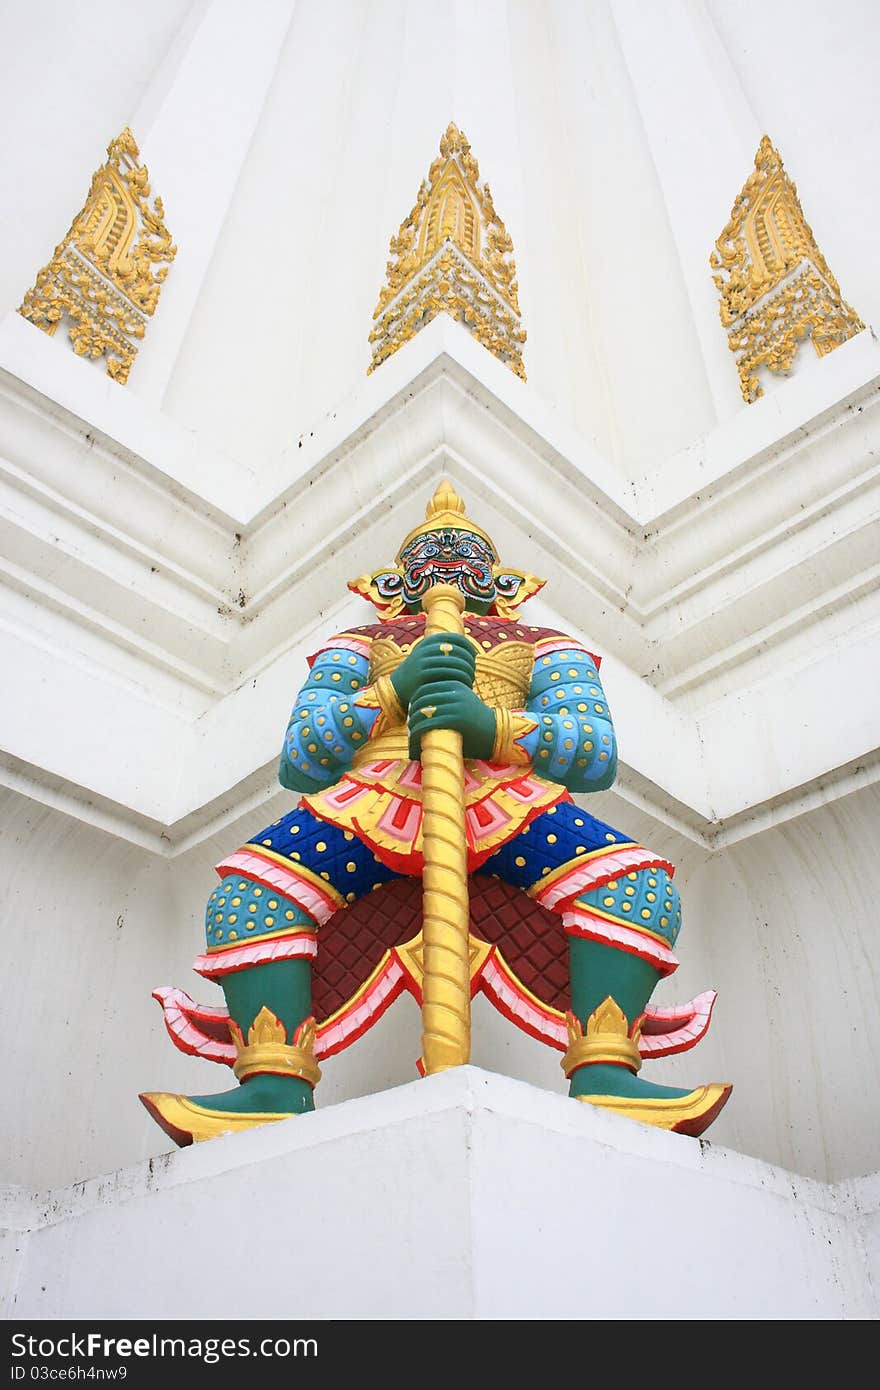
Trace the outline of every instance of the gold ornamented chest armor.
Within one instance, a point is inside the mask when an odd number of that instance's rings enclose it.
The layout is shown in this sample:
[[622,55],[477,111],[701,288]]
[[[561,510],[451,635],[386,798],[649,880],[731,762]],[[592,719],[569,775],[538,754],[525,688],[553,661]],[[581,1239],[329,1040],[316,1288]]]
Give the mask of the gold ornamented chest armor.
[[[494,709],[514,710],[523,708],[527,699],[534,663],[534,647],[532,643],[516,640],[496,644],[490,651],[483,650],[473,638],[467,637],[476,650],[474,691],[484,703]],[[410,645],[400,646],[391,638],[376,638],[371,645],[369,679],[371,684],[383,676],[388,677],[396,670],[420,639]]]
[[[529,691],[534,662],[534,645],[529,642],[516,640],[496,643],[488,652],[468,634],[468,639],[476,650],[474,692],[493,710],[518,710],[524,707]],[[354,769],[377,759],[409,760],[409,740],[405,717],[398,722],[385,723],[355,754],[352,765]],[[421,638],[399,645],[393,638],[381,636],[373,639],[370,656],[369,681],[371,685],[394,672]]]

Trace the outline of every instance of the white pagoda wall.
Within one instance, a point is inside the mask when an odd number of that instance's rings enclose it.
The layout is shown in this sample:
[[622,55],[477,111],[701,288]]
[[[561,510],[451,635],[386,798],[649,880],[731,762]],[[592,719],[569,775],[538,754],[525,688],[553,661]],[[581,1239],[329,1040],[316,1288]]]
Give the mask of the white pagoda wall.
[[26,5],[6,6],[0,26],[0,106],[4,136],[1,164],[5,214],[0,261],[0,315],[15,309],[83,204],[93,173],[103,161],[107,144],[134,118],[136,110],[158,75],[189,14],[204,7],[189,0],[158,0],[138,13],[136,24],[121,23],[118,0],[88,0],[87,4],[71,6],[60,0],[36,0]]
[[877,44],[877,14],[871,5],[852,0],[839,4],[800,6],[796,0],[744,0],[732,6],[723,0],[706,0],[706,9],[729,64],[751,109],[779,149],[798,188],[805,214],[846,299],[869,325],[880,323],[880,286],[870,256],[877,209],[877,181],[869,174],[870,153],[880,141],[880,109],[870,95],[874,87]]
[[[182,423],[228,441],[233,453],[268,464],[288,442],[333,408],[369,366],[371,317],[384,279],[390,237],[408,214],[450,119],[464,130],[514,243],[523,318],[528,334],[527,371],[533,389],[621,465],[675,449],[712,422],[711,406],[672,238],[608,6],[455,4],[441,16],[429,7],[384,0],[364,7],[297,5],[242,177],[164,405]],[[241,344],[241,354],[225,350],[230,336]]]
[[[524,358],[532,389],[628,475],[641,473],[742,408],[734,366],[718,318],[707,258],[767,130],[799,184],[806,214],[845,294],[868,323],[880,320],[870,238],[880,210],[872,156],[878,119],[868,67],[879,29],[876,8],[862,0],[806,10],[787,0],[768,5],[645,5],[623,0],[576,6],[557,0],[531,6],[496,0],[447,6],[441,23],[430,7],[397,0],[327,6],[305,0],[266,0],[258,26],[227,0],[164,0],[127,25],[109,0],[93,0],[76,11],[42,0],[5,17],[0,109],[8,132],[2,171],[16,199],[0,260],[0,310],[12,311],[78,208],[110,137],[131,123],[180,249],[129,389],[260,470],[272,470],[282,450],[338,405],[370,363],[368,335],[392,236],[409,210],[450,118],[466,132],[514,242],[527,344]],[[112,34],[113,56],[96,85],[79,76]]]

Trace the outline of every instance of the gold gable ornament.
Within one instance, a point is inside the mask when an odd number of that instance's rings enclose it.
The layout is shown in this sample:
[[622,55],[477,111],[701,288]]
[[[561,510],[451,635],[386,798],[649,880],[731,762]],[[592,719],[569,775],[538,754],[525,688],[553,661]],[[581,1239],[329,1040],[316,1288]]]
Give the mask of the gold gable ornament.
[[740,354],[737,364],[744,401],[751,404],[764,393],[757,372],[762,365],[777,374],[789,373],[802,340],[809,338],[817,355],[822,357],[864,329],[864,324],[841,296],[840,289],[823,256],[804,217],[796,186],[784,169],[780,155],[765,134],[755,157],[755,168],[734,203],[730,220],[716,242],[716,248],[710,258],[714,283],[721,293],[720,314],[732,352]]
[[416,204],[391,241],[386,283],[380,294],[369,339],[373,352],[370,373],[441,312],[463,323],[478,341],[525,381],[521,350],[527,336],[521,324],[512,240],[496,212],[488,184],[480,182],[479,168],[464,134],[451,122],[440,143],[439,153],[420,188]]
[[18,313],[51,336],[65,316],[69,321],[69,336],[76,354],[93,358],[106,357],[108,376],[125,385],[148,319],[154,312],[165,276],[177,250],[166,227],[162,199],[155,197],[152,209],[148,201],[151,193],[147,168],[139,163],[139,149],[128,127],[107,148],[108,161],[94,173],[87,200],[49,262],[37,275],[34,286],[26,292]]

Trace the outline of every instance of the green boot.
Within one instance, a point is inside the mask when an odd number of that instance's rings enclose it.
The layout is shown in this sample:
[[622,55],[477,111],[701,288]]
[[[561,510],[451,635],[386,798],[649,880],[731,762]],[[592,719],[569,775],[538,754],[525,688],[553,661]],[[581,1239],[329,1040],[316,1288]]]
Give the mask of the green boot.
[[311,1014],[311,968],[308,960],[293,959],[256,965],[224,976],[221,981],[230,1017],[230,1033],[238,1054],[233,1069],[239,1087],[215,1095],[190,1097],[162,1092],[141,1092],[140,1099],[163,1130],[180,1146],[312,1111],[314,1107],[313,1090],[321,1074],[314,1057],[315,1024]]
[[569,952],[572,1008],[569,1017],[569,1047],[561,1063],[570,1083],[569,1096],[655,1126],[691,1135],[699,1135],[712,1123],[729,1097],[732,1086],[714,1082],[691,1090],[654,1084],[637,1076],[642,1062],[638,1047],[641,1017],[660,976],[654,966],[637,956],[591,939],[569,937]]

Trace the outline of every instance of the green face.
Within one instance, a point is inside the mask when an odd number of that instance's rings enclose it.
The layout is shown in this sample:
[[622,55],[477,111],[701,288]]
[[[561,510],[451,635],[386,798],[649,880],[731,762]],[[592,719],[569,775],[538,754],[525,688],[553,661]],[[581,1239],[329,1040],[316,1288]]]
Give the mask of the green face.
[[484,538],[474,532],[457,528],[440,528],[417,535],[401,554],[400,561],[404,573],[403,596],[407,612],[420,611],[424,594],[435,584],[446,583],[459,588],[465,596],[465,607],[469,612],[486,613],[496,599],[496,588],[493,570],[495,556]]

